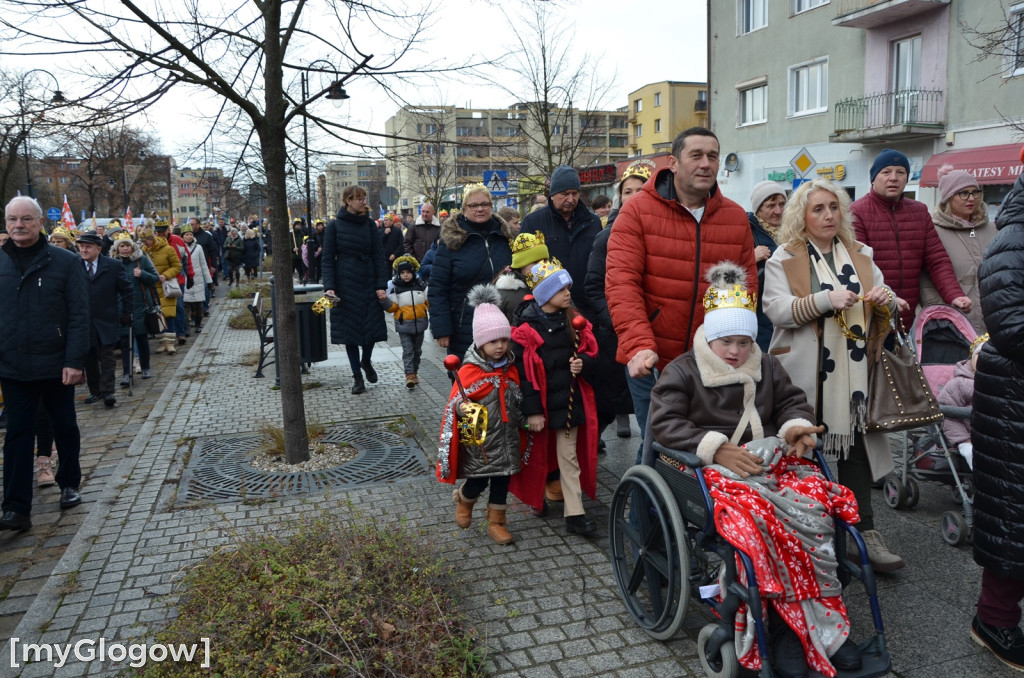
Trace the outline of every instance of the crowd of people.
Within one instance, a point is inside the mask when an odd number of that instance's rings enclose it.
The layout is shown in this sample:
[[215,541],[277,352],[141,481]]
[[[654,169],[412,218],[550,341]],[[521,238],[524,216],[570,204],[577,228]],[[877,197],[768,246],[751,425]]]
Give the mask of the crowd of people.
[[[985,569],[981,599],[970,633],[1005,663],[1024,669],[1019,602],[1024,596],[1020,417],[1007,414],[1024,403],[1019,358],[1024,187],[1020,178],[992,225],[978,180],[966,171],[943,167],[935,210],[904,195],[911,165],[904,154],[886,148],[870,167],[870,192],[852,203],[845,189],[821,178],[792,189],[769,181],[754,186],[748,211],[724,195],[717,182],[720,152],[717,136],[706,128],[691,128],[676,136],[667,168],[640,161],[627,167],[612,197],[584,204],[577,170],[560,165],[522,222],[516,209],[496,209],[484,184],[465,186],[459,210],[438,213],[428,202],[415,219],[388,214],[372,220],[364,188],[347,186],[339,212],[326,223],[296,220],[279,254],[289,254],[299,282],[320,282],[332,299],[330,341],[346,347],[356,396],[379,380],[373,364],[373,345],[388,338],[387,313],[401,339],[406,387],[416,388],[426,331],[457,362],[448,364],[454,384],[442,418],[436,473],[439,480],[454,484],[455,523],[468,528],[476,501],[488,488],[487,533],[500,545],[515,541],[506,523],[509,492],[541,516],[561,502],[567,533],[590,534],[598,528],[586,513],[583,496],[594,498],[601,433],[616,419],[618,433],[630,436],[629,415],[635,416],[642,436],[636,463],[654,464],[650,440],[690,448],[718,473],[713,484],[723,500],[764,469],[765,457],[743,445],[773,436],[784,453],[779,472],[793,469],[815,444],[838,470],[831,510],[861,529],[870,566],[882,573],[905,567],[874,525],[871,487],[894,468],[885,434],[866,432],[870,367],[895,325],[910,328],[921,305],[945,303],[966,314],[978,332],[992,336],[976,350],[977,379],[973,455],[977,490],[975,556]],[[121,345],[125,385],[131,378],[131,356],[137,356],[143,378],[149,375],[148,333],[138,318],[158,303],[168,324],[157,351],[174,352],[191,331],[199,332],[220,274],[232,285],[257,275],[270,238],[258,225],[146,224],[136,242],[123,232],[72,234],[57,228],[46,244],[39,205],[18,197],[6,207],[7,242],[0,268],[0,384],[8,401],[2,529],[30,527],[31,453],[36,419],[47,420],[60,460],[55,480],[62,490],[62,507],[79,501],[73,389],[84,378],[92,400],[114,406],[114,347]],[[791,646],[769,659],[785,677],[858,664],[845,637],[808,639],[809,616],[790,605],[802,592],[769,604]],[[823,609],[845,612],[840,603],[811,595]],[[49,290],[30,294],[32,277]],[[795,637],[807,652],[793,660]]]

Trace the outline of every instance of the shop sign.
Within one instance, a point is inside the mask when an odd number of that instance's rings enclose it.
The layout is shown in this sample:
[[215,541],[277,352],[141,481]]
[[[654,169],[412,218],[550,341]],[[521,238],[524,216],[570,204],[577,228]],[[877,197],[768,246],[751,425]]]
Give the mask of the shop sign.
[[846,176],[846,166],[840,162],[834,165],[821,165],[816,168],[815,171],[819,178],[840,181],[844,180]]
[[613,163],[605,165],[578,170],[580,181],[582,185],[605,183],[614,183],[617,177],[616,172],[616,167]]

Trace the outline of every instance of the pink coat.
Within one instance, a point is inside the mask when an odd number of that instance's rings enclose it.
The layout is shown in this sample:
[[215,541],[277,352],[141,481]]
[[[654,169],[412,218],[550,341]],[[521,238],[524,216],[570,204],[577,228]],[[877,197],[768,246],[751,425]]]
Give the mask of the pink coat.
[[[970,367],[970,360],[964,360],[957,363],[952,377],[945,385],[937,397],[940,405],[963,407],[973,407],[975,370]],[[961,443],[971,441],[971,419],[957,419],[946,417],[943,423],[943,431],[950,443],[955,446]]]

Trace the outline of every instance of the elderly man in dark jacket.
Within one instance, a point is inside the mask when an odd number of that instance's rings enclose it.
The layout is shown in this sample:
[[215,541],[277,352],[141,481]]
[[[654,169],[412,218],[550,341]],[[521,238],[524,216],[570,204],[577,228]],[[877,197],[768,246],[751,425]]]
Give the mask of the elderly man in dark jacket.
[[[543,233],[551,257],[556,258],[569,273],[573,280],[583,282],[586,277],[589,259],[595,237],[602,229],[601,219],[580,201],[580,180],[575,168],[563,165],[555,168],[551,177],[548,205],[529,214],[522,220],[521,233]],[[575,307],[593,322],[594,318],[583,284],[576,284],[571,288],[572,301]]]
[[1024,636],[1019,625],[1021,617],[1020,603],[1024,596],[1024,357],[1020,354],[1024,341],[1024,236],[1024,179],[1022,175],[1005,199],[996,221],[998,231],[986,251],[978,272],[982,311],[990,339],[980,352],[976,371],[972,422],[975,492],[974,560],[983,567],[981,591],[970,632],[974,640],[987,648],[1006,664],[1019,671],[1024,669]]
[[36,414],[41,402],[47,413],[61,460],[55,479],[61,489],[60,508],[69,508],[82,502],[78,490],[81,479],[79,460],[80,436],[75,414],[74,385],[80,383],[89,344],[89,306],[82,263],[74,253],[49,245],[43,236],[43,211],[33,198],[18,196],[5,207],[5,222],[10,238],[0,249],[0,387],[4,392],[8,423],[4,441],[3,498],[0,528],[21,531],[31,529],[32,480]]
[[437,240],[440,232],[441,224],[437,218],[432,204],[428,202],[421,206],[420,213],[416,219],[415,223],[409,226],[404,236],[404,253],[414,256],[421,265],[426,254]]
[[116,360],[113,351],[120,341],[120,327],[131,326],[133,305],[133,290],[121,263],[113,259],[101,255],[102,240],[94,233],[84,233],[77,240],[86,275],[91,321],[89,351],[86,360],[86,377],[90,393],[85,402],[90,404],[102,398],[106,407],[112,407],[117,403],[114,393]]

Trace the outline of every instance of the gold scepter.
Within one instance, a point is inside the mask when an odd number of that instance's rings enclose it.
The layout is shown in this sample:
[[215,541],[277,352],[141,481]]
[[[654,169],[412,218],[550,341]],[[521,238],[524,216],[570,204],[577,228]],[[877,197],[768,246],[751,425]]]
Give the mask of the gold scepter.
[[[459,376],[458,371],[461,366],[461,361],[456,355],[449,355],[443,361],[444,367],[452,373],[455,381],[463,400],[457,419],[457,426],[461,442],[467,445],[480,447],[484,462],[489,464],[489,460],[483,448],[488,421],[487,410],[485,406],[470,399]],[[462,406],[467,410],[465,414],[461,414]]]

